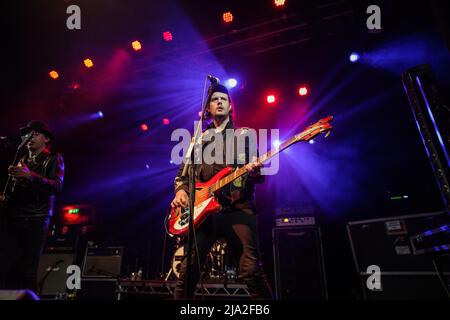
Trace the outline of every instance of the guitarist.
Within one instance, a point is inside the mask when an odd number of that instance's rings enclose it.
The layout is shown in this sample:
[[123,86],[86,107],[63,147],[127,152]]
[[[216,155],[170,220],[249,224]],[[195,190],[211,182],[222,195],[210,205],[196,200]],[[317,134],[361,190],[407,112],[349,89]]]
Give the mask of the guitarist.
[[49,145],[54,138],[46,123],[39,121],[30,121],[27,126],[20,129],[22,136],[34,131],[33,137],[27,144],[28,154],[21,158],[19,162],[10,166],[8,170],[13,182],[11,190],[6,190],[8,195],[0,194],[0,200],[3,206],[0,229],[0,288],[13,289],[28,289],[36,291],[37,287],[37,268],[46,237],[50,217],[53,211],[54,195],[62,191],[64,172],[64,161],[61,155],[49,151]]
[[[195,231],[200,264],[203,266],[207,254],[216,240],[222,237],[226,239],[236,260],[239,261],[239,271],[240,275],[247,285],[252,297],[256,299],[272,299],[272,293],[264,274],[260,266],[257,239],[257,228],[256,207],[254,201],[255,184],[263,182],[264,178],[260,173],[261,164],[249,164],[249,147],[246,143],[245,154],[238,155],[234,152],[235,158],[232,164],[227,162],[208,164],[204,163],[195,166],[196,181],[206,182],[227,166],[237,167],[237,158],[245,157],[247,175],[236,180],[228,186],[223,188],[218,196],[222,208],[221,212],[209,216]],[[235,129],[233,122],[230,98],[227,88],[217,83],[212,85],[208,96],[205,117],[212,120],[207,129],[215,130],[225,140],[230,131],[225,129]],[[173,208],[182,207],[187,208],[189,204],[188,185],[188,178],[182,177],[183,163],[175,179],[175,196],[171,204]],[[187,254],[182,259],[179,276],[174,293],[174,299],[181,299],[185,297],[185,274],[187,263]],[[198,267],[198,260],[194,253],[191,268],[192,286],[187,294],[188,298],[193,298],[196,285],[200,276],[200,271]],[[203,150],[208,143],[215,143],[213,141],[204,143]],[[226,155],[226,145],[224,141],[224,155]],[[236,151],[236,140],[233,136],[235,149]]]

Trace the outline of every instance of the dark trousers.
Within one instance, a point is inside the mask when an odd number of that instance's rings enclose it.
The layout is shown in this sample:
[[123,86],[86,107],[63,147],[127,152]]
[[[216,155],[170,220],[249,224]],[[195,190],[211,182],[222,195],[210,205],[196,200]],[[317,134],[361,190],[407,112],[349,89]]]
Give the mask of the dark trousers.
[[[223,237],[231,249],[232,254],[239,263],[239,275],[248,287],[252,299],[272,299],[272,293],[265,274],[263,272],[260,262],[257,241],[256,216],[253,223],[249,224],[240,223],[236,218],[237,223],[231,223],[222,219],[220,214],[209,216],[205,221],[196,231],[197,248],[199,254],[197,259],[195,245],[193,245],[193,255],[191,267],[191,281],[187,296],[185,294],[185,285],[187,261],[187,254],[185,254],[181,262],[180,267],[179,278],[176,283],[174,294],[174,299],[193,299],[196,286],[200,278],[198,259],[200,259],[200,265],[203,267],[207,255],[215,241]],[[187,250],[187,244],[185,244],[185,253]]]
[[29,289],[37,292],[37,271],[40,257],[46,238],[49,222],[49,218],[39,217],[30,217],[28,218],[8,218],[3,220],[0,225],[0,288],[5,289]]

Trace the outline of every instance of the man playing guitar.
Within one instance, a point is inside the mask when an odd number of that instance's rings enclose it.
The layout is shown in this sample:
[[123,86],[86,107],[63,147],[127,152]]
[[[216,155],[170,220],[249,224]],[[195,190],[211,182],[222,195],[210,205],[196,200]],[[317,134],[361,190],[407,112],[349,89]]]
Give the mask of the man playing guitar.
[[[253,299],[272,299],[272,293],[260,265],[257,240],[257,230],[256,207],[254,201],[255,184],[263,182],[265,178],[260,175],[261,164],[257,163],[250,163],[249,145],[245,145],[245,154],[235,154],[231,164],[225,161],[226,155],[230,150],[225,150],[227,144],[223,142],[224,152],[224,162],[208,164],[204,161],[199,165],[195,166],[196,181],[205,182],[226,167],[238,167],[237,158],[245,158],[247,174],[222,189],[218,196],[218,200],[222,208],[218,213],[208,216],[196,230],[197,253],[195,249],[191,267],[192,277],[191,285],[186,296],[193,299],[196,286],[200,276],[200,272],[197,260],[203,266],[207,254],[218,238],[225,238],[235,258],[239,263],[239,274],[247,285]],[[213,119],[207,129],[215,130],[225,141],[232,130],[226,129],[235,129],[232,117],[232,109],[227,88],[217,83],[212,85],[207,101],[206,118]],[[188,185],[188,177],[182,177],[183,163],[175,179],[175,196],[171,204],[172,208],[187,208],[189,204]],[[180,299],[186,297],[185,290],[185,283],[187,260],[186,254],[181,263],[181,267],[174,294],[174,299]],[[208,141],[202,145],[203,150],[207,147]],[[212,141],[208,143],[216,143]]]
[[30,136],[27,144],[28,154],[8,168],[9,174],[13,183],[12,188],[5,187],[6,194],[0,193],[0,202],[2,207],[0,221],[0,288],[13,289],[30,289],[36,292],[37,286],[37,270],[40,256],[46,237],[49,220],[53,210],[54,195],[62,190],[64,174],[64,163],[62,155],[49,152],[49,144],[52,140],[53,136],[47,125],[40,121],[30,121],[26,127],[21,128],[21,136]]

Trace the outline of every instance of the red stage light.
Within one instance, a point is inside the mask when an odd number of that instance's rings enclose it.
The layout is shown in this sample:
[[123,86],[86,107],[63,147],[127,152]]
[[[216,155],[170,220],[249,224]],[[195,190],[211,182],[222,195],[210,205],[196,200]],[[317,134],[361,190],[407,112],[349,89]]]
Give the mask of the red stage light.
[[302,96],[306,96],[308,93],[308,88],[305,86],[301,86],[298,91],[299,95]]
[[285,0],[274,0],[274,3],[276,7],[284,6],[285,2]]
[[231,23],[233,20],[233,16],[231,12],[224,12],[222,18],[223,16],[223,21],[226,23]]
[[59,78],[59,75],[57,71],[53,70],[49,72],[49,75],[51,78],[57,80],[55,79]]
[[142,131],[148,131],[149,128],[147,124],[143,123],[140,127]]
[[136,40],[137,41],[133,41],[132,44],[132,48],[136,51],[138,51],[142,49],[141,43],[140,42]]
[[84,65],[88,68],[94,67],[92,66],[94,65],[92,60],[88,58],[86,59],[84,59]]
[[77,82],[73,82],[69,84],[68,87],[69,89],[76,90],[80,88],[80,84]]
[[271,94],[272,95],[268,95],[266,99],[269,104],[271,104],[275,103],[276,99],[275,95]]
[[164,118],[163,120],[163,124],[165,125],[169,125],[170,123],[169,119],[168,118]]
[[163,31],[163,36],[164,40],[168,42],[173,40],[173,36],[171,32],[169,31],[165,31],[164,33]]

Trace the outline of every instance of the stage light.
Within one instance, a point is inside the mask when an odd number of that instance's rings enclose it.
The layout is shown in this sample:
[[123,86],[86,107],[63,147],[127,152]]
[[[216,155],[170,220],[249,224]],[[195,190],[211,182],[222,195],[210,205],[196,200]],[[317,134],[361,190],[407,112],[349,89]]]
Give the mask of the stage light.
[[227,23],[231,23],[233,21],[233,17],[232,13],[228,11],[228,12],[223,13],[223,16],[222,17],[224,22]]
[[49,76],[53,79],[55,80],[59,78],[59,75],[57,71],[53,70],[49,72]]
[[89,115],[89,119],[93,121],[100,119],[101,119],[105,116],[104,115],[102,111],[99,111],[92,113]]
[[273,146],[276,148],[278,148],[281,144],[280,140],[276,140],[273,142]]
[[69,84],[68,87],[69,89],[76,90],[80,88],[80,84],[77,82],[73,82]]
[[314,144],[316,142],[312,139],[308,141],[310,144]]
[[225,86],[229,89],[234,88],[237,84],[237,80],[233,78],[229,78],[231,79],[226,80],[224,84],[225,84]]
[[171,32],[169,31],[165,31],[164,33],[163,31],[163,36],[164,40],[168,42],[173,40],[173,36]]
[[132,42],[132,48],[136,51],[138,51],[142,49],[141,43],[138,41],[136,40]]
[[269,95],[268,95],[266,99],[269,104],[271,104],[275,103],[276,99],[275,95],[271,94]]
[[307,86],[303,85],[299,87],[298,94],[301,96],[305,96],[307,95],[309,91]]
[[360,55],[357,53],[353,52],[352,54],[351,52],[349,59],[352,63],[356,62],[360,59]]
[[163,122],[164,125],[169,125],[170,123],[169,119],[168,118],[164,118],[162,122]]
[[284,6],[285,2],[285,0],[274,0],[274,4],[277,8],[278,7]]
[[147,162],[145,165],[146,169],[150,169],[150,166]]
[[146,130],[147,132],[149,128],[147,124],[143,123],[143,125],[142,123],[140,127],[141,129],[141,130],[145,132]]
[[84,59],[84,65],[88,68],[94,67],[92,66],[94,65],[92,60],[88,58],[86,59]]

